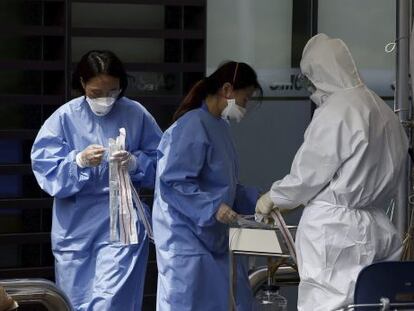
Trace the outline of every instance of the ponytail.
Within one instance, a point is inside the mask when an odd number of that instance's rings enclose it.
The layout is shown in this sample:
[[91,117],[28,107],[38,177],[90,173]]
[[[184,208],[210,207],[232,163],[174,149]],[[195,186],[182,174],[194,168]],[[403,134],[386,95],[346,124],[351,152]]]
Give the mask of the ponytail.
[[222,86],[226,83],[231,83],[234,90],[237,90],[252,86],[262,92],[261,86],[258,82],[256,72],[248,64],[239,62],[229,61],[220,66],[220,67],[209,76],[199,81],[192,87],[190,91],[176,111],[173,117],[173,123],[182,116],[189,111],[201,107],[202,103],[208,96],[217,94]]
[[204,79],[197,82],[191,89],[182,102],[173,116],[173,122],[174,122],[186,113],[191,110],[201,107],[203,101],[207,96],[207,91],[206,80]]

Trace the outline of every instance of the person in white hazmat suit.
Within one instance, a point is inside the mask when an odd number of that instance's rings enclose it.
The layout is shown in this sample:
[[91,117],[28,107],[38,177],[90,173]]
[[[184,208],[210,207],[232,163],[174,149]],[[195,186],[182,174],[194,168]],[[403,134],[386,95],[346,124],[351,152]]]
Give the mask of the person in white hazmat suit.
[[297,231],[295,245],[297,253],[300,278],[298,304],[298,311],[328,311],[353,302],[354,285],[358,274],[363,267],[377,261],[398,259],[402,249],[401,238],[383,211],[396,192],[398,183],[404,173],[408,152],[408,141],[403,128],[392,110],[371,90],[361,80],[349,50],[342,40],[331,38],[324,34],[318,34],[310,39],[304,49],[300,65],[302,73],[308,80],[312,93],[310,98],[318,106],[304,136],[304,142],[296,154],[289,174],[272,185],[271,189],[257,201],[256,213],[268,215],[275,206],[282,211],[293,209],[301,204],[305,206]]

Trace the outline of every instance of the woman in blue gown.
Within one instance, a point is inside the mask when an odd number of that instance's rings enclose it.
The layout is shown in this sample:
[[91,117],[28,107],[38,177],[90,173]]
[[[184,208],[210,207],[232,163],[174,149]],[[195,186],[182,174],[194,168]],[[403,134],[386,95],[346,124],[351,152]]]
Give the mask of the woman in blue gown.
[[[257,89],[261,90],[256,74],[252,68],[245,63],[227,62],[208,77],[200,81],[192,88],[175,114],[175,122],[164,134],[158,148],[158,162],[153,213],[154,234],[159,272],[157,296],[157,310],[201,311],[206,310],[228,310],[229,299],[228,224],[236,220],[238,214],[253,214],[258,193],[256,189],[242,186],[238,182],[238,159],[229,130],[228,119],[241,120],[245,113],[248,100]],[[245,265],[238,265],[243,268],[238,271],[239,280],[237,290],[238,296],[239,310],[251,310],[251,294]]]
[[81,58],[73,77],[73,87],[82,92],[83,96],[73,99],[56,110],[45,122],[39,132],[32,148],[31,156],[33,170],[40,187],[54,198],[52,229],[52,249],[55,259],[56,283],[68,296],[75,310],[86,310],[137,311],[141,310],[145,274],[148,255],[148,239],[143,225],[139,220],[136,224],[139,233],[138,244],[124,245],[117,243],[110,243],[108,159],[105,155],[108,147],[108,139],[118,137],[120,128],[126,128],[126,151],[118,153],[115,159],[127,167],[135,187],[153,188],[156,168],[156,150],[162,133],[151,115],[137,102],[123,96],[127,87],[127,75],[119,59],[110,51],[90,51]]

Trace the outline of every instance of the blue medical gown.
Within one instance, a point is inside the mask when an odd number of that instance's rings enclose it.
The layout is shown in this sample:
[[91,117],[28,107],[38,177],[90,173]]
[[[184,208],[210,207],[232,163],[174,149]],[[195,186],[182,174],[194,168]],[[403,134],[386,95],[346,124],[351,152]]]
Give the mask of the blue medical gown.
[[[244,187],[238,184],[238,160],[227,122],[210,114],[204,104],[201,108],[188,112],[170,127],[163,135],[158,150],[158,161],[153,214],[153,223],[159,273],[158,277],[157,310],[228,310],[229,273],[228,250],[228,226],[216,221],[215,215],[221,203],[225,203],[241,214],[252,214],[258,195],[257,189]],[[247,274],[247,264],[239,265],[238,303],[242,306],[238,310],[251,310],[251,294]]]
[[32,166],[36,178],[41,188],[54,198],[52,229],[52,250],[55,257],[56,283],[69,297],[76,310],[140,310],[141,306],[148,253],[148,241],[142,223],[137,223],[140,244],[125,246],[109,242],[109,184],[108,155],[104,156],[103,162],[97,167],[79,168],[76,163],[75,156],[91,144],[98,144],[108,147],[108,139],[119,136],[119,128],[126,128],[126,150],[130,151],[137,159],[137,169],[130,174],[135,187],[153,188],[155,179],[156,157],[156,150],[162,134],[154,119],[140,104],[125,97],[118,100],[110,112],[102,117],[95,116],[83,96],[74,99],[62,106],[48,118],[38,133],[31,152]]

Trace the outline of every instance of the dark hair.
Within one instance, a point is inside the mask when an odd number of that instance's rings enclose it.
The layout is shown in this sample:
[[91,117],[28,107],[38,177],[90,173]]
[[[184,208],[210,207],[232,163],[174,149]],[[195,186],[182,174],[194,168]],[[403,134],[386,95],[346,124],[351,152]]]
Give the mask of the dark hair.
[[120,84],[121,92],[117,98],[121,98],[124,94],[128,85],[127,74],[121,61],[113,52],[106,50],[91,50],[82,56],[72,76],[72,88],[81,92],[81,94],[86,94],[81,83],[81,79],[86,84],[91,79],[100,74],[106,74],[120,79]]
[[175,121],[189,111],[197,108],[201,106],[203,101],[207,96],[216,94],[221,87],[227,82],[232,84],[234,90],[242,89],[253,86],[256,89],[263,93],[262,89],[257,79],[257,75],[253,68],[247,64],[242,62],[228,61],[223,64],[214,72],[209,76],[197,82],[191,89],[178,108],[173,117],[173,121]]

